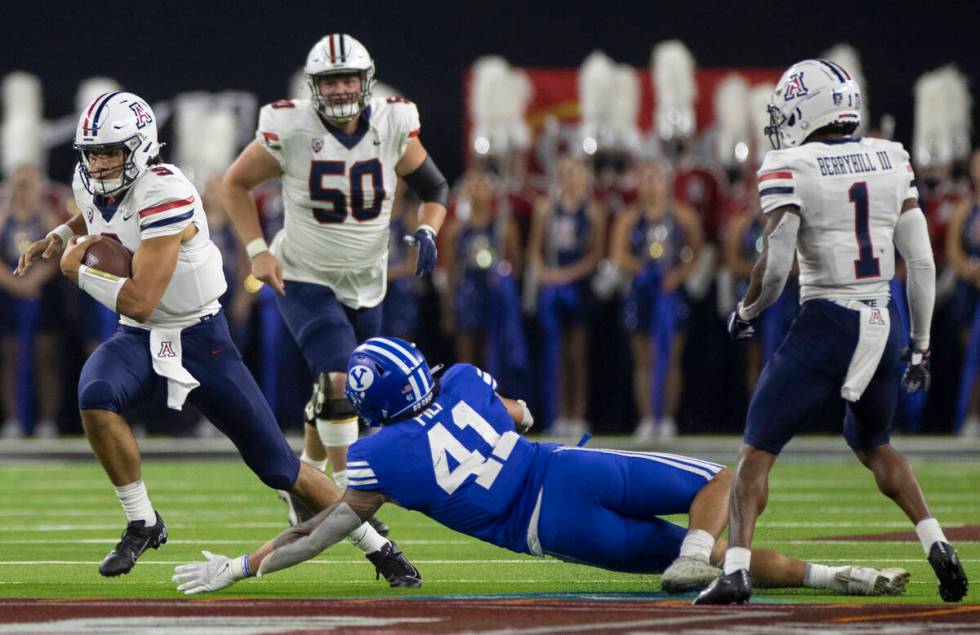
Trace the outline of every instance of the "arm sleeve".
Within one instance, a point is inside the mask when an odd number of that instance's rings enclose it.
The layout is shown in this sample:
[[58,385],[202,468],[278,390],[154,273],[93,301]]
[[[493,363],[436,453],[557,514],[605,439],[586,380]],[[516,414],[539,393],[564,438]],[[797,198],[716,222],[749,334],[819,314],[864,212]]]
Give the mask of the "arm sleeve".
[[792,266],[800,223],[799,214],[787,212],[769,235],[767,242],[765,267],[762,278],[760,295],[751,305],[739,307],[739,314],[742,319],[750,320],[754,319],[777,300],[783,289]]
[[260,111],[258,127],[254,138],[279,162],[281,168],[285,171],[285,162],[281,139],[283,131],[281,111],[295,108],[291,101],[286,100],[264,106]]
[[912,341],[919,350],[927,350],[929,346],[930,331],[935,299],[936,272],[925,216],[919,208],[914,208],[901,214],[894,232],[894,243],[907,265],[907,294],[908,298]]
[[315,557],[325,549],[337,543],[361,525],[362,521],[347,503],[341,502],[334,507],[323,512],[309,522],[318,522],[311,532],[295,541],[277,548],[263,560],[257,573],[260,577],[267,574],[290,567]]
[[763,164],[757,174],[758,186],[761,208],[764,213],[768,213],[777,208],[791,205],[803,210],[803,202],[798,193],[797,172],[791,167],[789,159],[782,151],[770,151],[766,156]]
[[138,215],[141,240],[173,235],[180,232],[191,223],[196,208],[200,203],[196,191],[184,177],[168,171],[167,176],[152,175],[153,180],[149,186]]

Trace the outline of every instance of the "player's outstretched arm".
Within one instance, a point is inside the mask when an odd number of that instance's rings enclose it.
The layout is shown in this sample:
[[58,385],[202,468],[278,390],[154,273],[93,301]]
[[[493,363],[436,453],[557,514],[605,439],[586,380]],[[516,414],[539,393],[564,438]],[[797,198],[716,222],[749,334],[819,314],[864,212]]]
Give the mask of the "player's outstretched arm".
[[12,271],[15,277],[23,277],[33,263],[39,259],[48,259],[61,253],[66,247],[71,237],[85,232],[85,223],[75,204],[71,201],[67,207],[75,212],[73,216],[68,222],[57,227],[40,240],[31,244],[19,258],[17,267]]
[[290,567],[315,557],[324,550],[340,541],[375,514],[385,500],[381,494],[347,489],[342,500],[305,522],[288,529],[253,553],[233,558],[202,552],[207,560],[176,566],[172,581],[178,584],[177,589],[186,594],[194,594],[219,590],[247,577],[264,575]]
[[241,240],[252,263],[251,274],[263,282],[270,284],[280,295],[284,295],[284,287],[281,264],[269,251],[260,226],[257,206],[250,191],[265,181],[280,175],[282,171],[279,161],[257,141],[252,141],[242,152],[223,177],[220,189],[221,200]]

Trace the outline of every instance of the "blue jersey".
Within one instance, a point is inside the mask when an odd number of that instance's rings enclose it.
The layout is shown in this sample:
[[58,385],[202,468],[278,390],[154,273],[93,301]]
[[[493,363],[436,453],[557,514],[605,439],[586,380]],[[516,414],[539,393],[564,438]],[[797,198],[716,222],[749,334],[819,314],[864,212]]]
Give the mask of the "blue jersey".
[[531,517],[542,484],[544,472],[556,444],[532,443],[515,432],[513,421],[495,392],[496,383],[490,375],[471,365],[455,364],[442,376],[439,394],[429,407],[415,418],[386,426],[376,434],[359,440],[348,449],[349,488],[382,493],[404,508],[420,511],[449,528],[517,552],[529,553],[528,530]]
[[585,257],[589,249],[592,228],[591,223],[587,210],[587,201],[583,200],[579,206],[572,210],[564,210],[559,202],[554,203],[545,228],[545,252],[547,265],[562,267],[571,265]]

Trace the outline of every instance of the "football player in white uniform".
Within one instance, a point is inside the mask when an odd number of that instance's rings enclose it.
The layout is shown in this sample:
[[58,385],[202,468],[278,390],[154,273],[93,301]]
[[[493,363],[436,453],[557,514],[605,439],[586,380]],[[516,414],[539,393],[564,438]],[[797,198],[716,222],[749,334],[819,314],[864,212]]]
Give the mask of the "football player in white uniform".
[[[402,98],[371,98],[375,69],[367,48],[348,34],[330,34],[311,48],[304,67],[312,98],[278,101],[262,108],[255,140],[246,147],[223,179],[223,200],[251,259],[253,276],[275,288],[280,311],[316,379],[307,409],[303,461],[322,470],[329,461],[337,484],[346,487],[346,448],[358,438],[357,417],[344,395],[347,360],[358,343],[379,334],[386,284],[390,211],[399,176],[420,196],[419,226],[408,240],[418,245],[417,275],[430,274],[436,262],[435,237],[444,219],[449,186],[419,140],[420,122],[417,106]],[[264,239],[250,191],[265,180],[281,177],[285,204],[285,225],[268,246]],[[290,497],[290,522],[313,516]]]
[[[50,258],[67,246],[61,258],[62,272],[93,298],[121,315],[119,331],[95,350],[81,370],[77,397],[87,438],[113,484],[128,521],[122,539],[100,564],[99,572],[106,577],[128,573],[146,548],[157,548],[168,539],[165,524],[150,502],[141,474],[139,447],[122,414],[131,406],[149,399],[158,385],[165,387],[168,407],[179,410],[188,399],[234,442],[246,464],[270,487],[293,492],[315,508],[325,508],[340,499],[340,490],[321,472],[300,463],[285,440],[273,414],[232,341],[218,298],[226,290],[221,254],[211,240],[200,194],[176,166],[160,163],[155,116],[147,102],[134,94],[118,91],[98,96],[81,114],[74,139],[79,161],[72,188],[79,213],[30,247],[20,259],[17,274],[22,275],[37,258]],[[393,586],[418,580],[418,572],[366,524],[351,536]],[[131,277],[121,277],[81,264],[87,248],[104,236],[114,237],[133,253]]]
[[[750,404],[731,502],[730,545],[726,553],[723,574],[694,601],[700,604],[745,603],[751,595],[750,550],[756,519],[765,507],[768,494],[768,474],[782,448],[829,399],[846,399],[845,438],[858,459],[873,473],[879,489],[902,509],[914,525],[926,555],[937,576],[942,600],[957,602],[967,593],[968,581],[958,558],[932,514],[907,459],[890,445],[890,431],[900,384],[909,392],[929,388],[929,335],[935,295],[935,268],[925,219],[918,205],[918,194],[908,154],[898,142],[852,136],[860,121],[860,91],[847,71],[831,61],[816,59],[795,63],[780,79],[769,107],[771,125],[766,129],[774,149],[768,153],[757,176],[762,210],[767,217],[764,248],[753,270],[748,291],[729,319],[729,332],[736,341],[754,334],[753,320],[780,295],[796,252],[800,270],[801,310],[784,342],[764,369]],[[900,371],[901,335],[888,287],[894,272],[895,247],[907,262],[911,340],[904,377]]]

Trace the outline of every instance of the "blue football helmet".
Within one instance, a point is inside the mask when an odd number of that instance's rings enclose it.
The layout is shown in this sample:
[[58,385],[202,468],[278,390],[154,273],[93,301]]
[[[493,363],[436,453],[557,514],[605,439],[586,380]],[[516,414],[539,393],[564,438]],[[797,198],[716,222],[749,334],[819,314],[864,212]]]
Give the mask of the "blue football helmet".
[[348,363],[345,393],[358,415],[372,427],[419,412],[429,405],[432,399],[435,384],[427,361],[414,344],[395,337],[376,337],[367,340],[355,349]]

